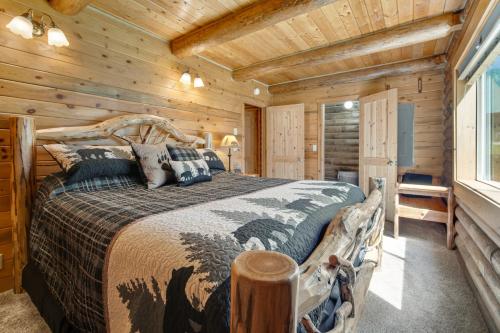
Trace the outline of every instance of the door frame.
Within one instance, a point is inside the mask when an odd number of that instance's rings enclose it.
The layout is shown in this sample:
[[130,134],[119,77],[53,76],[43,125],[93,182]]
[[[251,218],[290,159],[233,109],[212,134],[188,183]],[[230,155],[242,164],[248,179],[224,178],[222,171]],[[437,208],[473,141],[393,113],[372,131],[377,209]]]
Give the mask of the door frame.
[[242,158],[242,162],[241,169],[244,174],[246,172],[245,157],[246,157],[245,146],[246,135],[245,130],[245,105],[253,106],[260,109],[260,143],[261,141],[260,158],[261,176],[266,176],[266,159],[265,161],[266,153],[265,141],[266,139],[265,133],[266,117],[266,107],[264,104],[251,102],[252,103],[246,103],[246,102],[241,105],[241,130],[240,134],[241,140],[240,149]]
[[325,173],[324,162],[325,149],[324,145],[325,139],[324,140],[325,133],[324,128],[325,114],[325,110],[324,108],[325,104],[331,104],[335,103],[344,102],[348,100],[355,100],[359,101],[360,95],[346,95],[337,97],[318,99],[316,100],[317,104],[317,115],[318,119],[317,124],[317,166],[317,180],[324,180],[324,171]]

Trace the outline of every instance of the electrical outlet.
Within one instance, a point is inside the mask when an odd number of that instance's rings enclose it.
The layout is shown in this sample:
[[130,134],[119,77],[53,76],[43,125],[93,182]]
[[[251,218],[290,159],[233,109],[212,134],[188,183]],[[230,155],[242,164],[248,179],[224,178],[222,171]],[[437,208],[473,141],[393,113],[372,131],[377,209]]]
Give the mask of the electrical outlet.
[[3,254],[0,254],[0,270],[4,269],[3,268]]
[[312,152],[317,152],[317,145],[316,144],[312,144],[311,146],[312,150]]

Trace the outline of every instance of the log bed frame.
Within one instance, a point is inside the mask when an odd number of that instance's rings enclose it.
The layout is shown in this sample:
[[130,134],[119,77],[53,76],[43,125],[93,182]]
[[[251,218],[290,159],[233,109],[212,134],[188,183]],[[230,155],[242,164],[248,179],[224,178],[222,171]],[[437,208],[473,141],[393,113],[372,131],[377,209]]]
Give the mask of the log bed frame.
[[[385,178],[370,178],[370,192],[364,202],[341,209],[329,224],[322,240],[306,261],[300,267],[288,256],[272,251],[248,251],[240,254],[232,264],[231,281],[231,320],[230,325],[232,333],[267,332],[295,332],[298,321],[302,322],[308,333],[320,333],[307,314],[323,303],[329,296],[336,280],[339,276],[342,304],[335,314],[336,326],[327,333],[352,332],[358,321],[374,268],[380,263],[385,216]],[[36,191],[36,141],[41,140],[60,142],[68,141],[103,140],[150,143],[168,142],[185,146],[195,146],[204,144],[204,140],[195,136],[185,134],[173,126],[167,119],[158,116],[142,114],[122,116],[104,121],[96,125],[36,130],[33,117],[11,117],[10,122],[13,159],[12,182],[12,208],[14,255],[14,290],[18,293],[22,292],[21,281],[22,271],[28,261],[28,238],[34,195]],[[359,267],[352,266],[362,248],[366,251],[365,259]]]

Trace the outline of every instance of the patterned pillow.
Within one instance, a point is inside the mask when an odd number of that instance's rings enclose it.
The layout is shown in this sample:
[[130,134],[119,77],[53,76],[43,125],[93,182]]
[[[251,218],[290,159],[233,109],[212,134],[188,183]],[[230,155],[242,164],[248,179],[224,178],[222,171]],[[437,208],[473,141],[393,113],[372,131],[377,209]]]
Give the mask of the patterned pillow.
[[175,174],[170,165],[171,158],[165,143],[155,145],[149,144],[142,144],[132,143],[132,147],[135,153],[141,167],[141,170],[147,184],[148,189],[152,189],[157,188],[165,184],[170,184],[176,182]]
[[51,144],[49,145],[44,145],[44,147],[53,157],[59,164],[68,177],[66,184],[70,184],[97,177],[102,177],[106,176],[111,177],[121,175],[137,175],[138,171],[138,166],[130,146],[101,146],[79,145]]
[[178,147],[167,144],[167,147],[170,155],[173,161],[186,161],[197,160],[201,158],[200,154],[199,154],[195,148]]
[[206,162],[202,158],[197,160],[185,161],[170,161],[173,170],[174,170],[179,186],[186,186],[191,185],[198,182],[211,181],[212,179],[209,168]]
[[222,161],[219,157],[214,150],[206,148],[202,149],[196,149],[199,154],[203,157],[210,169],[211,170],[220,170],[224,171],[226,170],[224,165]]

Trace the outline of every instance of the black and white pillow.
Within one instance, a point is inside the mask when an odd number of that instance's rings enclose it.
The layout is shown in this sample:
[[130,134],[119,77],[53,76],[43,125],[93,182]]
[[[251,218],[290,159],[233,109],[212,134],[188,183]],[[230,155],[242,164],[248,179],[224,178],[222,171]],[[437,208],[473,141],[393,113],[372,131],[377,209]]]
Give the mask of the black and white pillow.
[[215,151],[211,149],[207,148],[202,148],[204,149],[197,149],[197,151],[207,163],[208,167],[209,166],[210,170],[220,170],[224,171],[226,170],[224,164]]
[[206,162],[202,159],[196,159],[198,160],[182,161],[175,161],[173,160],[170,162],[171,166],[175,173],[179,186],[187,186],[196,183],[200,182],[211,181],[212,177],[208,166]]
[[148,189],[152,189],[157,188],[165,184],[170,184],[176,182],[175,174],[171,167],[170,162],[171,158],[165,143],[157,144],[158,145],[132,143],[132,147],[140,164],[143,177],[147,184]]
[[68,177],[67,184],[71,184],[96,177],[110,177],[122,175],[138,175],[138,165],[130,146],[101,146],[79,145],[51,144],[49,145],[44,145],[44,147],[53,157],[59,164]]
[[173,161],[186,161],[197,160],[201,158],[202,158],[195,148],[182,147],[178,147],[171,145],[167,144],[167,147],[170,155]]

